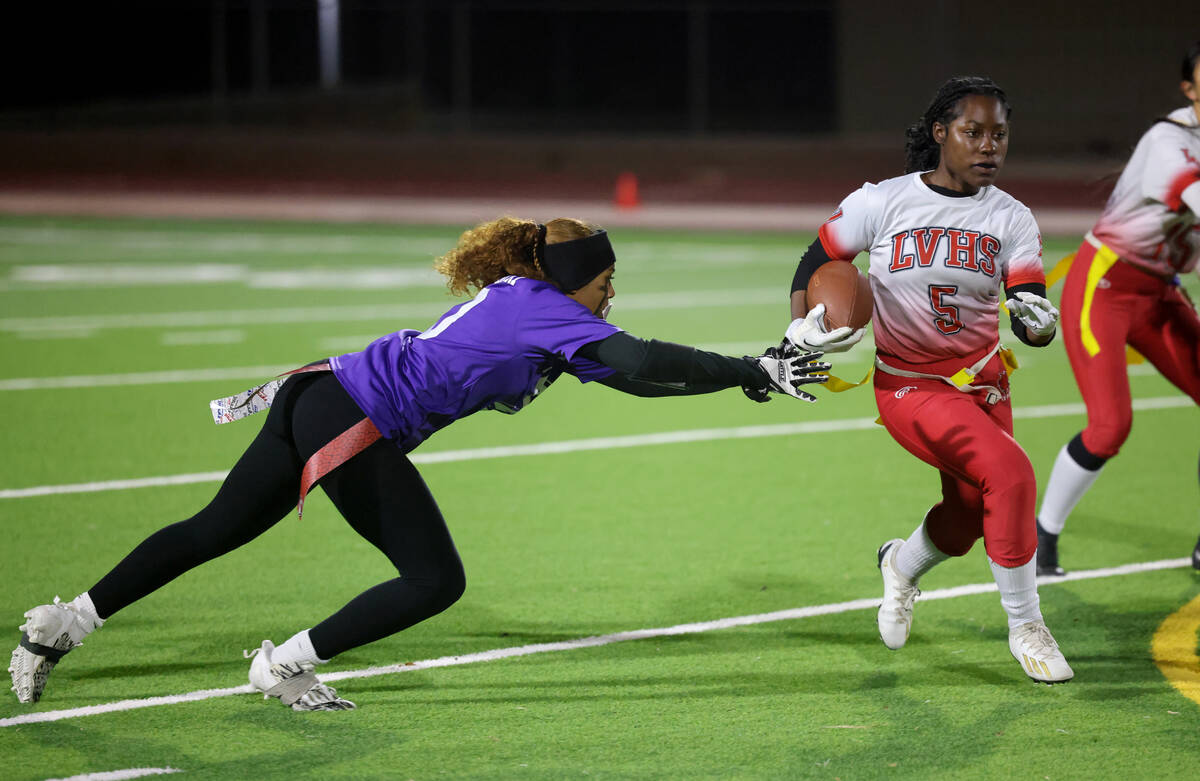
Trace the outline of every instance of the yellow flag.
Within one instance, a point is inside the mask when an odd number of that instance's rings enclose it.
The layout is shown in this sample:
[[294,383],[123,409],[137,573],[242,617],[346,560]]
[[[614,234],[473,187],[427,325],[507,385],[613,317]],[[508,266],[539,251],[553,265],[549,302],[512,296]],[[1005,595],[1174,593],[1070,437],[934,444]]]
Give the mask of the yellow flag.
[[1046,285],[1047,289],[1054,285],[1068,273],[1075,257],[1075,253],[1072,253],[1060,259],[1057,263],[1046,276]]
[[860,386],[864,384],[871,378],[873,371],[873,367],[868,370],[866,375],[858,382],[849,382],[833,375],[829,374],[829,380],[822,386],[834,393],[843,392]]

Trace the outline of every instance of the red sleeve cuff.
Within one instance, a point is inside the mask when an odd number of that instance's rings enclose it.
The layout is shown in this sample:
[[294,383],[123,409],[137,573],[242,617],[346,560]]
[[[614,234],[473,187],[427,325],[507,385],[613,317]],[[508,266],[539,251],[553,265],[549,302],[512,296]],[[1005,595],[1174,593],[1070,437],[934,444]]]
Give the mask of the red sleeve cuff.
[[1045,286],[1045,275],[1043,270],[1039,270],[1008,276],[1005,280],[1005,287],[1014,287],[1025,284],[1040,284]]
[[827,224],[823,224],[818,232],[818,238],[826,254],[832,259],[837,260],[852,261],[854,257],[857,253],[848,253],[839,246],[829,230],[827,230]]
[[1181,173],[1173,180],[1164,199],[1165,205],[1172,211],[1179,211],[1184,205],[1181,196],[1184,190],[1196,182],[1200,181],[1200,170],[1189,170]]

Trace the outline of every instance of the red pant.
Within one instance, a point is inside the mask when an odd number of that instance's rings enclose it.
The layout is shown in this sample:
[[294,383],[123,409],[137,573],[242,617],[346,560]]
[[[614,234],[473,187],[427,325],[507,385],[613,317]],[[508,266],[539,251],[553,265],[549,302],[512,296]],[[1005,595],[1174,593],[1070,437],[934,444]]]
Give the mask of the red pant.
[[1115,455],[1128,437],[1132,424],[1131,396],[1126,365],[1126,343],[1146,357],[1170,381],[1200,404],[1200,318],[1177,287],[1118,260],[1094,288],[1088,321],[1099,351],[1092,356],[1085,345],[1081,317],[1088,276],[1097,249],[1085,241],[1077,254],[1065,282],[1061,302],[1061,330],[1069,359],[1087,410],[1087,426],[1082,433],[1083,444],[1093,455],[1109,458]]
[[933,507],[926,518],[926,528],[935,547],[951,556],[963,556],[981,536],[990,559],[1003,566],[1012,568],[1029,562],[1037,546],[1035,520],[1036,478],[1028,456],[1012,436],[1012,408],[1007,396],[1007,378],[999,356],[994,357],[981,374],[980,381],[1003,388],[1006,398],[988,406],[985,393],[960,391],[941,381],[900,377],[875,371],[875,394],[883,423],[895,440],[909,452],[941,471],[942,501]]

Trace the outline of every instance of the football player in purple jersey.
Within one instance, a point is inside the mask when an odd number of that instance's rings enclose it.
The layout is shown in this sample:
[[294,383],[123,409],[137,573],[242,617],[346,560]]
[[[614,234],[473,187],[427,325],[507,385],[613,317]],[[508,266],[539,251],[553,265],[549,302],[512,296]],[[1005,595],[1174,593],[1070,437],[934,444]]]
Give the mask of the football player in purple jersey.
[[210,504],[192,517],[153,533],[93,586],[72,601],[41,605],[30,610],[9,671],[20,702],[37,702],[55,663],[112,615],[194,567],[249,542],[288,515],[312,484],[319,484],[352,528],[387,556],[400,575],[360,593],[332,615],[277,646],[266,640],[254,653],[249,677],[255,688],[298,710],[341,710],[355,707],[316,679],[314,667],[347,650],[384,638],[441,612],[458,600],[466,588],[463,566],[437,504],[407,454],[440,428],[483,409],[516,414],[565,373],[640,396],[701,394],[739,386],[757,402],[776,392],[813,402],[801,385],[824,382],[830,364],[816,362],[821,353],[779,348],[757,357],[734,358],[681,345],[634,337],[605,319],[612,298],[615,255],[605,231],[571,218],[544,223],[505,217],[465,231],[455,248],[435,263],[454,293],[476,292],[424,331],[402,330],[377,339],[360,352],[337,356],[250,393],[271,406],[262,429],[232,470]]

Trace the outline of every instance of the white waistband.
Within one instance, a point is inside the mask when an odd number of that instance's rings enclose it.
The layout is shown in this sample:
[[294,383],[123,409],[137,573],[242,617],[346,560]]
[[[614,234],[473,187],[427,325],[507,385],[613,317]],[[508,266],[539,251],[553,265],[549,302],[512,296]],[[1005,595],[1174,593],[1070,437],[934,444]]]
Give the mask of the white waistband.
[[997,386],[972,384],[975,377],[998,352],[1002,347],[998,341],[995,346],[972,366],[961,370],[955,377],[959,374],[965,375],[966,382],[958,382],[953,378],[937,374],[910,371],[893,367],[884,362],[877,353],[875,357],[875,365],[882,372],[902,377],[940,380],[962,392],[968,392],[987,391],[987,403],[994,404],[1001,400],[1004,395],[1002,390]]

